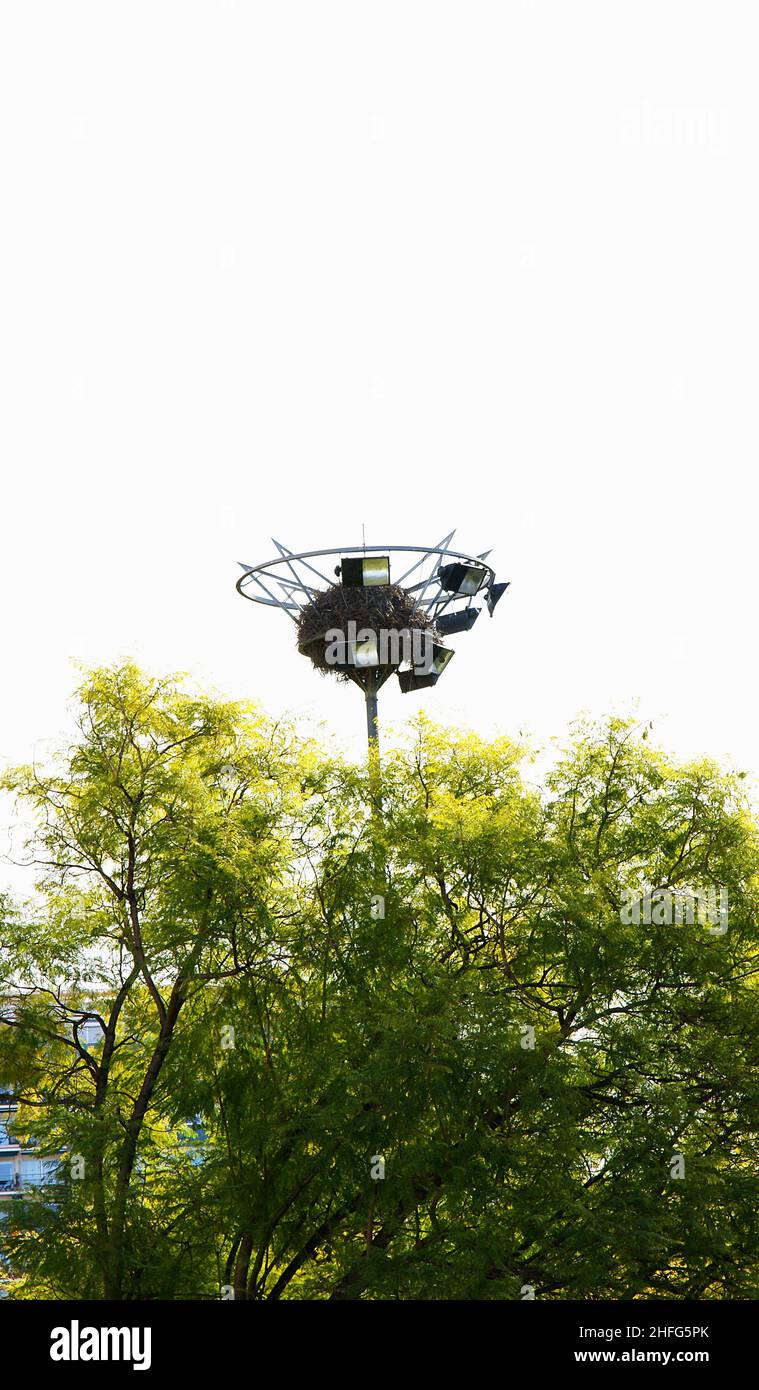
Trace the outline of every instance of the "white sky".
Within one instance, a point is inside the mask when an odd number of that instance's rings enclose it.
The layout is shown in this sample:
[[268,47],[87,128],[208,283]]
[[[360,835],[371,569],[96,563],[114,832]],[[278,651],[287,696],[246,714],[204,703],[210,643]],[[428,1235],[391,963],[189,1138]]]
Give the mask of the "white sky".
[[65,728],[72,659],[99,664],[129,653],[154,670],[188,669],[223,692],[322,720],[357,754],[364,746],[361,696],[318,677],[293,647],[293,628],[282,615],[245,603],[236,593],[237,563],[270,557],[272,533],[296,550],[361,541],[433,544],[454,525],[463,549],[492,549],[498,576],[513,582],[494,619],[453,640],[459,654],[434,692],[404,698],[391,683],[380,709],[385,727],[419,708],[493,732],[558,734],[582,707],[599,714],[638,704],[668,747],[686,754],[704,751],[759,769],[756,682],[756,501],[759,272],[757,6],[692,0],[377,3],[75,3],[5,5],[0,36],[0,452],[4,501],[0,553],[4,625],[0,757],[18,761]]

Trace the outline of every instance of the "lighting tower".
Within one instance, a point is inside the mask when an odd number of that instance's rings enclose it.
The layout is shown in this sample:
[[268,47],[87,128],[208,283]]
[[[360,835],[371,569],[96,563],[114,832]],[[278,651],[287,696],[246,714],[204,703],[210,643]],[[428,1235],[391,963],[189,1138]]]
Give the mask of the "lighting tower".
[[436,547],[395,545],[339,547],[294,553],[275,539],[276,557],[257,565],[240,564],[243,571],[235,586],[244,598],[283,610],[296,626],[298,648],[320,672],[357,684],[364,693],[370,756],[378,753],[378,690],[395,673],[403,693],[435,685],[455,653],[439,639],[470,630],[483,609],[475,601],[482,598],[491,617],[509,583],[497,582],[486,551],[475,556],[451,549],[452,531]]

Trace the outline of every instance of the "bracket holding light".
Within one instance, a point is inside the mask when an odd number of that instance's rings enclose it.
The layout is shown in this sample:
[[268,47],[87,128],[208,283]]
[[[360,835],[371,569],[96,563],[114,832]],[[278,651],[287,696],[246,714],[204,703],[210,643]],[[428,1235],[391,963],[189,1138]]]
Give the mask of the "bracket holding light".
[[[470,631],[483,609],[473,601],[482,596],[490,616],[510,584],[496,581],[495,572],[487,562],[489,552],[473,555],[451,549],[452,531],[436,546],[361,546],[294,552],[275,540],[276,557],[259,565],[240,564],[243,572],[236,586],[241,595],[254,602],[282,609],[298,627],[298,648],[322,672],[360,685],[365,694],[370,749],[377,746],[377,692],[390,675],[396,674],[403,694],[434,687],[455,654],[437,639]],[[425,660],[410,659],[400,642],[383,642],[385,637],[424,639]],[[335,633],[338,637],[329,647],[329,637]],[[391,578],[391,570],[400,571],[397,579]]]

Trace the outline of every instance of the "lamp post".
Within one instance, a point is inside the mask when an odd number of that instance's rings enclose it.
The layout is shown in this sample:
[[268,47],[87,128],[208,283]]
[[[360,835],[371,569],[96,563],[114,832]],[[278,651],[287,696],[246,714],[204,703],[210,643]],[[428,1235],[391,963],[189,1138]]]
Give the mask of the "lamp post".
[[473,555],[451,549],[452,531],[436,546],[398,545],[325,548],[295,553],[274,539],[277,556],[258,565],[244,564],[236,586],[239,593],[251,601],[282,610],[296,625],[299,649],[318,670],[359,685],[364,693],[370,766],[378,774],[379,731],[378,720],[378,689],[395,673],[403,693],[434,686],[454,653],[439,644],[437,637],[470,630],[482,609],[473,605],[481,595],[491,616],[508,583],[497,584],[486,553]]

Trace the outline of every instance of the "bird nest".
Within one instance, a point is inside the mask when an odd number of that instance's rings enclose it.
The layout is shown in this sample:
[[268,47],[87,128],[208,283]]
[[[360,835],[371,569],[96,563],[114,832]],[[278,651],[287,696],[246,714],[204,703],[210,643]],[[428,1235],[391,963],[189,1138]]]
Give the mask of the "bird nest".
[[[335,645],[339,645],[339,633],[347,653],[350,641],[367,629],[381,639],[378,644],[379,673],[387,673],[397,668],[399,647],[404,659],[414,633],[429,633],[434,640],[437,636],[433,620],[409,593],[396,584],[361,587],[352,587],[336,584],[315,594],[312,600],[302,608],[298,624],[298,647],[321,673],[332,675],[343,681],[354,679],[353,666],[348,660],[335,659]],[[394,641],[392,634],[397,634],[400,642]]]

